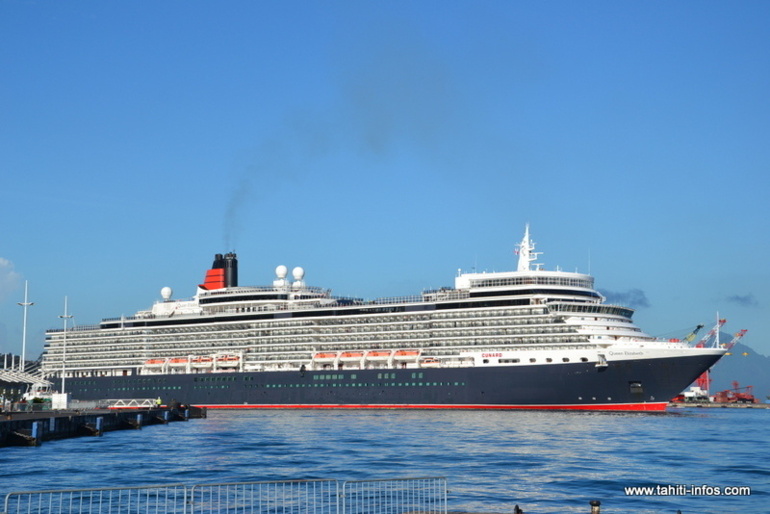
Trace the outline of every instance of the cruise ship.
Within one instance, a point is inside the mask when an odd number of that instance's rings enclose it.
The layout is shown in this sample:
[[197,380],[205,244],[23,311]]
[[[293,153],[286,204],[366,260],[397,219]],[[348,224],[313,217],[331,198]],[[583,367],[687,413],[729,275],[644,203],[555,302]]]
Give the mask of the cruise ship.
[[517,246],[517,271],[457,273],[453,287],[425,291],[416,296],[370,300],[333,296],[330,290],[306,285],[304,269],[277,266],[273,285],[256,287],[238,286],[238,262],[235,253],[218,254],[192,299],[175,300],[169,287],[161,289],[162,300],[131,317],[109,318],[96,325],[47,330],[42,372],[59,390],[78,400],[135,399],[161,398],[164,403],[176,402],[212,408],[364,408],[555,409],[639,411],[664,411],[668,402],[714,364],[727,351],[722,348],[698,348],[679,340],[662,340],[646,334],[632,322],[633,309],[609,303],[595,288],[592,275],[542,268],[527,226],[522,240]]

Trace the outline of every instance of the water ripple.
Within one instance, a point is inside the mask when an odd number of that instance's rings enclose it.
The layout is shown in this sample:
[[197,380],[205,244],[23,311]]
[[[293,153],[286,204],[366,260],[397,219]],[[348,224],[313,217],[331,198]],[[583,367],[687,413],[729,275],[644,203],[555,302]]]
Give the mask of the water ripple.
[[[699,409],[661,415],[549,412],[420,411],[211,411],[208,419],[108,433],[100,438],[85,438],[48,442],[37,448],[5,448],[0,451],[0,478],[4,493],[12,491],[80,487],[108,487],[171,483],[198,483],[327,478],[351,480],[431,476],[446,476],[450,487],[450,509],[483,512],[510,512],[517,503],[528,513],[586,513],[590,499],[601,499],[605,511],[644,514],[664,512],[764,512],[770,486],[767,411],[722,409],[705,412]],[[752,496],[625,496],[624,487],[657,485],[751,486]]]

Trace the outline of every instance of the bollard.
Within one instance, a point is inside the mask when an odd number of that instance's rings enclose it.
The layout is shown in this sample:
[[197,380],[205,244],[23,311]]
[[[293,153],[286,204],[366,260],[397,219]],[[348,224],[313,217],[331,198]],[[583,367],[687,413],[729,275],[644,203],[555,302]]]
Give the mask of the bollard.
[[42,436],[42,422],[36,421],[32,423],[31,436],[33,445],[40,445]]
[[591,507],[591,514],[600,514],[600,508],[601,502],[597,500],[593,500],[589,502],[589,503]]

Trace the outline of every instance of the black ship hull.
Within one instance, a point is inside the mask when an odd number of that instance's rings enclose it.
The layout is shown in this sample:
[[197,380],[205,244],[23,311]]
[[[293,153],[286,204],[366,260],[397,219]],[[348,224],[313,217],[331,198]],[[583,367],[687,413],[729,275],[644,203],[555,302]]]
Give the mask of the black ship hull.
[[457,368],[419,368],[250,372],[184,373],[107,377],[69,378],[66,382],[66,391],[76,400],[138,399],[159,398],[166,404],[174,402],[210,408],[387,408],[548,409],[663,411],[668,402],[717,361],[721,355],[688,356],[613,361],[604,367],[590,363],[576,363],[523,366],[492,366]]

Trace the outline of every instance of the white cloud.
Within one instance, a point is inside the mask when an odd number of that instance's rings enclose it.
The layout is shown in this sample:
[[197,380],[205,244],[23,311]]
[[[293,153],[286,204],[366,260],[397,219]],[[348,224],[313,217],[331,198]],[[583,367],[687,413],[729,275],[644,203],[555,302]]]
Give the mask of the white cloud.
[[4,258],[0,257],[0,301],[4,301],[10,294],[18,288],[21,282],[21,275],[14,270],[14,266],[12,262]]

